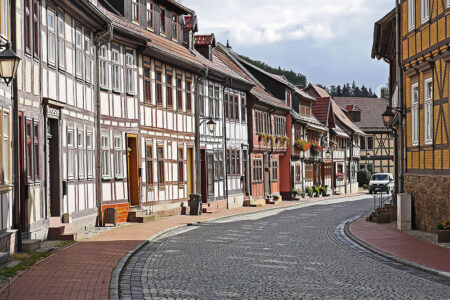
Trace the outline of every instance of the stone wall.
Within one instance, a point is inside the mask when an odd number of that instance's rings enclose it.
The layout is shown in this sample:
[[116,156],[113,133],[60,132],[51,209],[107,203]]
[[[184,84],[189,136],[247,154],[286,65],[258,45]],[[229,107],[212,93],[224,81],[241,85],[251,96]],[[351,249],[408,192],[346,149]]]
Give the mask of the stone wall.
[[405,192],[411,194],[414,205],[414,209],[415,217],[414,224],[417,229],[429,232],[436,232],[436,224],[450,218],[450,177],[440,176],[427,176],[405,175]]

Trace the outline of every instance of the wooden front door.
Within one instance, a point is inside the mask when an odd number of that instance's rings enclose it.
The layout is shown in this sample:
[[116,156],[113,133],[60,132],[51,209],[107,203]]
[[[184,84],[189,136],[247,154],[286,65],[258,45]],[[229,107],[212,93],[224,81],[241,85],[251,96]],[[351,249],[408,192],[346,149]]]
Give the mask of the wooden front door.
[[131,134],[127,134],[127,159],[128,181],[128,185],[129,201],[131,206],[137,206],[140,204],[139,197],[139,185],[138,150],[138,142],[137,135]]
[[193,152],[193,148],[187,148],[187,186],[188,196],[193,193],[194,193],[194,165]]
[[60,186],[61,182],[60,169],[60,148],[59,119],[48,119],[47,145],[48,145],[47,157],[48,169],[48,193],[50,209],[50,213],[52,217],[57,217],[61,215],[61,201]]

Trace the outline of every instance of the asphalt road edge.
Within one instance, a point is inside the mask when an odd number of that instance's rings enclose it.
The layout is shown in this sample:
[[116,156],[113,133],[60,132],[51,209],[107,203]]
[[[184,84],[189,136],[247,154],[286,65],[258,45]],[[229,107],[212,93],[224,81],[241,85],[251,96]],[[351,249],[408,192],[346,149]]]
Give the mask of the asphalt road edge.
[[450,279],[450,273],[442,271],[423,265],[398,257],[392,255],[382,251],[370,245],[359,239],[354,235],[350,232],[349,228],[350,224],[356,221],[361,216],[357,216],[352,220],[347,221],[344,226],[344,231],[347,237],[348,237],[354,242],[370,251],[375,253],[383,257],[397,262],[416,269],[436,275],[446,278]]

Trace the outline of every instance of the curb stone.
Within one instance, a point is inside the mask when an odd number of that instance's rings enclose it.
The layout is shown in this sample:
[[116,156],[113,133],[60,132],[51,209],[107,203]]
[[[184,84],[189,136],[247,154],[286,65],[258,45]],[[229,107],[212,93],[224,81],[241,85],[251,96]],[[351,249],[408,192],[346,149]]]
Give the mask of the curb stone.
[[[223,219],[230,218],[238,216],[255,214],[268,211],[294,207],[303,205],[309,203],[318,203],[323,201],[334,200],[332,197],[324,197],[313,201],[309,201],[301,200],[291,205],[287,205],[282,207],[273,207],[250,212],[245,212],[232,215],[219,217],[199,222],[192,222],[172,227],[164,230],[156,234],[141,242],[133,248],[127,252],[125,256],[121,258],[116,266],[113,270],[111,277],[109,289],[109,299],[114,300],[119,300],[119,286],[120,276],[123,269],[131,258],[141,249],[147,244],[168,233],[184,227],[192,226],[196,224]],[[365,194],[356,194],[351,196],[345,197],[336,197],[335,199],[353,198],[358,197],[365,196]]]
[[356,216],[355,218],[346,222],[344,226],[344,231],[347,237],[348,237],[353,241],[363,247],[370,251],[375,253],[383,257],[413,268],[429,273],[440,276],[445,278],[450,279],[450,273],[442,271],[423,265],[398,257],[392,255],[382,251],[370,245],[359,239],[349,231],[349,225],[362,216]]

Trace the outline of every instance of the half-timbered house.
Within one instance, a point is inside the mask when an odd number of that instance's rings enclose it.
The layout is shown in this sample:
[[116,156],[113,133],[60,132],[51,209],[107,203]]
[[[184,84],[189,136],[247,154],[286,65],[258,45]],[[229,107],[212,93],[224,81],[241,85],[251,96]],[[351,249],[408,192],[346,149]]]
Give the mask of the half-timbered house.
[[[251,194],[253,198],[254,204],[261,203],[265,203],[265,196],[275,195],[280,193],[280,172],[287,172],[290,170],[280,170],[280,157],[286,154],[288,144],[285,138],[287,136],[286,125],[286,118],[290,111],[289,102],[290,104],[290,93],[286,93],[286,87],[270,75],[261,70],[255,66],[243,60],[229,47],[222,46],[218,49],[230,59],[230,67],[234,70],[238,71],[240,75],[255,85],[250,92],[248,100],[248,126],[250,161],[252,171],[251,178]],[[271,82],[270,88],[262,84],[257,78],[254,73]],[[252,201],[248,201],[244,204],[251,204]],[[276,96],[270,92],[276,92]]]
[[[216,56],[221,54],[215,50],[216,45],[215,36],[211,35],[195,35],[195,41],[196,55],[198,59],[208,70],[206,78],[199,83],[199,90],[200,102],[199,113],[201,120],[200,132],[201,152],[201,192],[204,212],[212,212],[231,207],[242,206],[244,199],[243,189],[244,185],[243,176],[247,169],[246,160],[242,159],[244,154],[248,156],[248,145],[246,139],[246,132],[237,132],[237,128],[242,131],[241,124],[246,124],[246,93],[251,87],[250,83],[229,68]],[[210,132],[207,127],[206,120],[212,120],[216,123],[214,132]]]
[[392,132],[384,126],[383,121],[380,117],[386,109],[388,101],[384,99],[349,97],[335,97],[336,102],[347,115],[359,128],[365,132],[367,136],[360,138],[361,158],[359,164],[359,169],[366,169],[373,173],[390,173],[394,174],[394,140]]
[[[127,219],[141,221],[147,214],[160,215],[179,214],[187,204],[188,197],[194,190],[194,137],[195,89],[197,77],[204,67],[197,61],[193,52],[193,42],[189,42],[196,28],[194,12],[174,1],[104,1],[114,7],[107,13],[116,26],[131,32],[136,36],[148,40],[135,48],[138,54],[134,57],[135,73],[138,79],[135,83],[138,97],[131,98],[128,90],[127,104],[136,108],[135,114],[122,111],[129,119],[124,123],[132,129],[126,133],[128,182],[128,201],[126,191],[122,194],[126,200],[121,201],[127,211],[131,205],[132,212]],[[188,29],[184,28],[186,15],[190,21],[186,23]],[[126,41],[132,44],[136,39],[131,38]],[[131,52],[127,57],[127,62],[131,57]]]
[[404,137],[403,143],[405,147],[399,151],[404,151],[404,170],[399,170],[402,176],[399,191],[410,194],[413,202],[414,225],[419,229],[427,231],[435,231],[435,224],[449,218],[450,214],[449,198],[450,192],[450,160],[449,135],[450,121],[449,113],[450,109],[449,98],[449,72],[450,50],[448,46],[450,38],[450,33],[447,28],[450,16],[450,2],[440,0],[400,1],[399,8],[400,34],[396,35],[395,24],[395,11],[390,12],[375,24],[375,30],[372,56],[390,62],[390,75],[395,74],[397,63],[393,58],[396,52],[392,41],[398,40],[400,45],[399,52],[400,58],[401,78],[391,76],[391,87],[400,86],[399,93],[400,97],[396,97],[396,89],[392,88],[393,94],[391,106],[394,110],[400,110],[404,113],[405,121],[401,124]]

